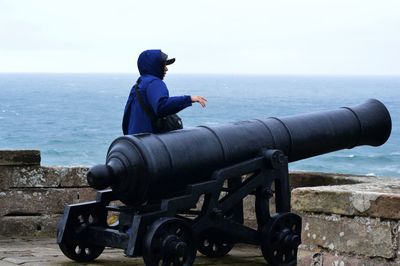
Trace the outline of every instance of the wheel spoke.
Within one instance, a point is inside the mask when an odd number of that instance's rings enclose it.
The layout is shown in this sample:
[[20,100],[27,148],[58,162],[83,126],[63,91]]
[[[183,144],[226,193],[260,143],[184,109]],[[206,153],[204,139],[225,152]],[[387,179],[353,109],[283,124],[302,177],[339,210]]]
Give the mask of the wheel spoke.
[[233,248],[234,244],[228,242],[223,239],[222,236],[216,234],[212,234],[212,232],[206,232],[202,234],[201,233],[201,237],[198,243],[198,250],[203,254],[209,257],[221,257],[225,255]]

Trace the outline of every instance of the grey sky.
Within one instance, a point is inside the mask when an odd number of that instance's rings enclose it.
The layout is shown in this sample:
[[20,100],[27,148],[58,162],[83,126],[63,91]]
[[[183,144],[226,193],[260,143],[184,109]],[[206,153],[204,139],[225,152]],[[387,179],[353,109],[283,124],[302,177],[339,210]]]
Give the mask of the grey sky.
[[251,0],[241,1],[204,0],[198,1],[170,0],[150,1],[120,0],[112,1],[90,0],[0,0],[0,72],[136,72],[136,58],[143,49],[159,48],[178,59],[169,69],[175,73],[224,73],[265,74],[328,74],[400,75],[400,1],[361,1],[349,0],[324,1],[320,0],[284,1]]

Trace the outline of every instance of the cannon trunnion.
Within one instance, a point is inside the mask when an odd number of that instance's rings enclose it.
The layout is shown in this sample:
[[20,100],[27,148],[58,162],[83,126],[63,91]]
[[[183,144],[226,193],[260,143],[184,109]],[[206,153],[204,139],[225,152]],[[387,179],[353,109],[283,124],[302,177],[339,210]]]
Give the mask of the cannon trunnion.
[[[105,164],[92,167],[87,175],[89,185],[99,190],[95,201],[68,205],[58,227],[57,241],[64,254],[75,261],[91,261],[98,257],[105,247],[122,248],[127,256],[143,256],[146,265],[193,265],[197,251],[209,257],[225,256],[238,242],[260,246],[264,257],[270,265],[296,265],[298,246],[301,242],[301,218],[290,211],[290,194],[288,174],[288,162],[294,161],[342,149],[363,145],[379,146],[386,142],[391,132],[391,118],[385,106],[377,100],[370,100],[365,103],[351,108],[346,107],[335,110],[281,118],[247,121],[216,127],[203,126],[156,135],[152,134],[140,134],[117,138],[110,146]],[[252,228],[244,224],[243,211],[243,200],[247,197],[254,197],[257,228]],[[111,214],[119,218],[113,224],[107,219]],[[274,205],[270,204],[271,197],[275,199]]]

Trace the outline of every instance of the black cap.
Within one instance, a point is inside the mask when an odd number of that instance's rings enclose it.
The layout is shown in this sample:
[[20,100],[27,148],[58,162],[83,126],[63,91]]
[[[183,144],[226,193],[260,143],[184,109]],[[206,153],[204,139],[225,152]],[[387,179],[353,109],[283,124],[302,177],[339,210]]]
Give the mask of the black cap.
[[168,55],[161,51],[161,57],[162,61],[164,61],[166,65],[169,65],[174,63],[175,62],[175,58],[168,58]]

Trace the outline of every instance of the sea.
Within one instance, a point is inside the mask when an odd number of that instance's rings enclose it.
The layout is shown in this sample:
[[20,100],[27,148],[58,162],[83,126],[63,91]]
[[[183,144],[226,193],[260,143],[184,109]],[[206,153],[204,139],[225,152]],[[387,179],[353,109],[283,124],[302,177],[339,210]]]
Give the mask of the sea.
[[[384,176],[400,178],[400,76],[284,76],[240,75],[210,75],[168,74],[165,80],[171,95],[201,95],[207,98],[207,108],[202,108],[196,104],[180,112],[186,129],[200,125],[215,126],[239,121],[272,117],[280,117],[334,109],[345,106],[354,106],[374,97],[384,103],[391,114],[393,126],[390,138],[384,145],[377,147],[364,146],[338,151],[291,163],[289,167],[289,171],[305,171]],[[0,149],[40,149],[42,158],[41,165],[80,166],[89,166],[104,163],[108,147],[114,139],[122,135],[121,124],[122,116],[127,97],[132,86],[138,78],[137,74],[52,74],[2,73],[0,77]]]

